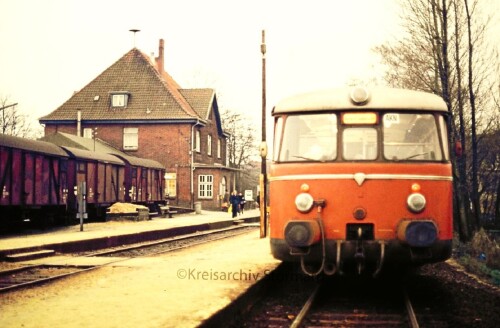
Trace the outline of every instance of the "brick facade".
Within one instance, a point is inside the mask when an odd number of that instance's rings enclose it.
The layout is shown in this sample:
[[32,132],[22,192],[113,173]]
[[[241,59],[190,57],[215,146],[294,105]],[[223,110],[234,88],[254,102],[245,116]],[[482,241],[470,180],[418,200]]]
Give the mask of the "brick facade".
[[[202,208],[214,210],[220,209],[223,195],[233,189],[235,174],[225,167],[226,151],[226,139],[218,135],[218,131],[214,122],[209,120],[206,125],[180,124],[129,124],[125,125],[111,124],[98,124],[87,125],[83,122],[81,126],[82,131],[86,128],[97,129],[97,138],[130,155],[156,160],[164,165],[167,173],[175,173],[177,180],[176,198],[171,199],[171,204],[188,207],[192,207],[194,202],[202,202]],[[198,187],[199,175],[213,175],[213,197],[209,199],[198,199]],[[123,131],[124,127],[138,127],[138,149],[134,151],[123,150]],[[70,125],[65,124],[61,125],[45,125],[45,136],[58,132],[62,132],[70,134],[76,134],[76,124]],[[200,151],[194,151],[191,158],[192,129],[200,132]],[[212,136],[211,156],[208,151],[208,135]],[[221,190],[221,184],[224,178],[226,190]],[[218,139],[221,143],[220,150],[220,157],[218,157]],[[193,179],[193,191],[191,195],[191,179]],[[193,176],[189,173],[193,170]]]
[[[80,131],[90,128],[97,132],[96,137],[129,155],[156,160],[165,166],[167,174],[176,175],[176,197],[170,200],[172,205],[193,207],[195,202],[201,202],[204,209],[220,209],[221,197],[225,192],[220,187],[225,185],[228,193],[235,184],[235,171],[226,166],[226,135],[222,130],[215,93],[212,89],[182,89],[163,69],[163,40],[160,40],[159,55],[154,61],[135,48],[130,51],[52,113],[40,119],[40,123],[45,125],[45,135],[61,132],[77,135],[78,110],[81,114]],[[136,150],[123,149],[125,128],[137,128],[138,145]],[[118,93],[127,95],[126,105],[119,108],[113,105],[111,96]],[[200,197],[199,175],[210,176],[211,186],[203,185],[208,190]],[[193,151],[196,138],[198,132],[200,142],[199,151]],[[218,145],[220,141],[220,156],[218,156]],[[211,153],[207,150],[211,142]]]

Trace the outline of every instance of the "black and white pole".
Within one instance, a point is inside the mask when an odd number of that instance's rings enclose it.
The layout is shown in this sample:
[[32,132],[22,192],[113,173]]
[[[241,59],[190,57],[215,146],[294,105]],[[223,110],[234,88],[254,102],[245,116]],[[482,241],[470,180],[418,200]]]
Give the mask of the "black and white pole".
[[80,231],[83,231],[83,220],[88,218],[88,216],[86,212],[86,182],[83,181],[78,184],[77,191],[78,211],[77,215],[77,219],[79,219],[80,223]]
[[262,61],[262,140],[260,148],[261,161],[261,173],[259,181],[260,183],[260,197],[259,201],[260,207],[260,237],[264,239],[267,235],[267,206],[266,202],[267,198],[267,176],[266,159],[267,155],[266,132],[266,57],[265,30],[262,30],[262,41],[261,45]]

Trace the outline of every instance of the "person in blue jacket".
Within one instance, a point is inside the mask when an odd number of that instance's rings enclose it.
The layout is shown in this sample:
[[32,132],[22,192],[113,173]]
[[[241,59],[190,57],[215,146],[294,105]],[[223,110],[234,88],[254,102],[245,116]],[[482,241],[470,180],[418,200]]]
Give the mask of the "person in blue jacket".
[[238,217],[237,216],[237,214],[239,210],[240,199],[238,196],[237,191],[233,191],[230,197],[229,201],[231,205],[232,209],[232,218]]

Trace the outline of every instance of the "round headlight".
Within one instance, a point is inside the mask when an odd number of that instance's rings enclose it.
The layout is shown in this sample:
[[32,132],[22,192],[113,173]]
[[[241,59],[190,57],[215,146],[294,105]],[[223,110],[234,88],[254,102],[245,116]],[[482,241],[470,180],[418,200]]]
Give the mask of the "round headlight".
[[424,196],[422,194],[418,193],[412,193],[412,194],[408,196],[407,201],[408,208],[413,212],[415,213],[419,213],[423,211],[426,205],[426,200]]
[[302,193],[296,196],[295,203],[297,210],[304,213],[310,211],[312,207],[314,202],[313,198],[310,194],[306,193]]

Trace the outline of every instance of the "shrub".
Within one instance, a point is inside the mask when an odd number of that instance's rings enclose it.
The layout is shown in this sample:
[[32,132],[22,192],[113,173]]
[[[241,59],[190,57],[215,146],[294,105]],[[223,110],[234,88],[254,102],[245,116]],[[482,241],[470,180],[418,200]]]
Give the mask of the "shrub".
[[484,229],[482,229],[477,232],[469,243],[464,244],[459,242],[458,236],[454,236],[454,257],[469,271],[480,276],[484,276],[490,279],[495,285],[500,285],[500,247],[494,239],[490,238]]
[[480,229],[474,236],[471,242],[471,246],[473,251],[473,256],[477,257],[486,261],[486,264],[489,268],[499,270],[500,268],[500,248],[496,241],[489,237],[484,229]]

